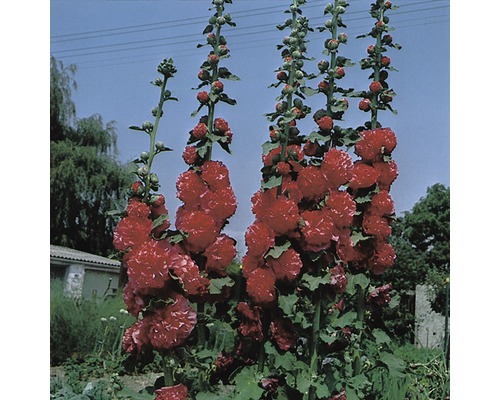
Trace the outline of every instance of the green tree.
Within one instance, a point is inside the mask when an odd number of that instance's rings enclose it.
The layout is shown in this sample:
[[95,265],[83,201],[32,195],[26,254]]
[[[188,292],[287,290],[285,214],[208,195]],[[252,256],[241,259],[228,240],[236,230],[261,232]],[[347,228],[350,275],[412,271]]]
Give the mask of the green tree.
[[116,161],[116,133],[113,122],[104,123],[101,116],[97,114],[89,117],[80,119],[76,118],[76,110],[71,98],[71,91],[77,87],[73,77],[76,71],[76,66],[65,67],[51,56],[50,105],[51,127],[50,160],[51,243],[65,246],[101,255],[109,255],[113,248],[112,233],[116,222],[106,214],[110,210],[124,208],[126,200],[124,190],[131,182],[132,177],[127,172],[125,166]]
[[448,289],[450,252],[450,189],[441,184],[437,183],[427,189],[426,195],[419,200],[410,211],[404,212],[402,216],[396,218],[393,224],[391,243],[395,248],[397,257],[394,266],[377,279],[381,282],[391,282],[394,290],[401,296],[401,306],[397,309],[387,311],[386,319],[399,337],[406,340],[411,339],[414,327],[414,311],[412,305],[414,292],[416,284],[430,284],[434,295],[432,306],[435,311],[445,314],[446,310],[446,293]]

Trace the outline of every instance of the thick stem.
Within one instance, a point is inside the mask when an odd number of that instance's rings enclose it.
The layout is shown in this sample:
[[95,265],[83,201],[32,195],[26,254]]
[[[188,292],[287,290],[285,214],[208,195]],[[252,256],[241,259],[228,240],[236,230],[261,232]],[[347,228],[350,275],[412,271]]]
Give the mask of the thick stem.
[[[319,357],[318,355],[319,351],[318,347],[319,343],[319,337],[321,318],[321,304],[322,292],[321,287],[313,294],[314,314],[313,323],[311,335],[311,353],[310,366],[311,376],[317,375],[318,371]],[[309,394],[309,400],[316,400],[316,392],[314,387],[310,387]]]
[[164,385],[165,387],[169,387],[174,385],[173,370],[173,369],[170,365],[170,357],[164,354],[161,355],[161,356],[163,372],[164,374]]
[[[361,325],[364,326],[365,314],[366,310],[365,293],[364,289],[360,285],[357,288],[357,321],[361,322]],[[354,376],[361,374],[362,367],[361,358],[359,348],[355,357],[354,364]],[[358,340],[358,344],[361,345],[362,332],[360,332]]]

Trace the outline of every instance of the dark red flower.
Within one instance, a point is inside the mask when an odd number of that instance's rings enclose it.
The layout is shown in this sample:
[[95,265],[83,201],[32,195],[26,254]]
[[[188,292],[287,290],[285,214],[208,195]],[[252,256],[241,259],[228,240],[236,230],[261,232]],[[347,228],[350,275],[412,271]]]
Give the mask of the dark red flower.
[[177,254],[172,255],[169,263],[169,267],[172,273],[177,277],[187,296],[202,296],[208,293],[208,287],[210,284],[210,280],[200,274],[199,268],[193,260],[187,254]]
[[184,161],[187,165],[192,165],[196,163],[199,159],[198,153],[197,152],[196,147],[192,146],[186,146],[183,153],[182,157]]
[[188,388],[182,384],[177,385],[168,387],[163,387],[154,391],[156,395],[155,400],[188,400]]
[[208,103],[210,99],[209,95],[206,91],[202,91],[197,94],[197,100],[202,104],[206,104]]
[[261,267],[265,264],[262,257],[260,257],[250,256],[248,253],[243,256],[242,261],[242,273],[245,278],[248,279],[252,272]]
[[390,155],[396,146],[397,142],[394,132],[388,128],[379,128],[374,130],[368,130],[364,131],[360,134],[361,138],[355,145],[355,153],[361,157],[364,161],[373,162],[381,161],[384,155]]
[[276,166],[276,167],[278,174],[282,175],[286,175],[290,173],[291,169],[290,165],[288,163],[284,162],[278,162],[278,163]]
[[287,351],[295,346],[296,342],[296,336],[294,328],[292,323],[289,319],[278,317],[272,320],[270,325],[271,337],[278,347],[283,351]]
[[193,129],[191,133],[193,137],[197,139],[201,139],[205,137],[206,136],[208,132],[208,128],[206,124],[204,123],[198,123]]
[[395,213],[394,203],[390,195],[387,190],[381,190],[372,197],[372,201],[368,209],[369,214],[374,214],[382,216],[389,216]]
[[389,283],[379,287],[370,292],[367,298],[367,303],[373,305],[382,306],[386,305],[390,302],[391,298],[390,296],[390,292],[392,288],[392,284]]
[[207,161],[202,165],[201,170],[201,177],[206,183],[212,191],[230,186],[229,172],[226,166],[220,161]]
[[276,293],[275,286],[276,278],[274,272],[268,268],[258,268],[249,274],[247,281],[247,292],[251,299],[258,305],[264,306],[268,305],[276,300]]
[[264,155],[262,155],[262,159],[264,166],[272,166],[284,161],[286,161],[281,159],[281,147],[279,147],[271,150],[268,154]]
[[143,318],[145,319],[139,320],[130,326],[124,333],[122,340],[122,349],[126,352],[135,355],[136,357],[144,350],[150,346],[150,340],[148,334],[149,330],[149,326],[150,318]]
[[379,173],[379,176],[377,182],[378,185],[381,190],[389,190],[392,184],[398,176],[398,169],[396,164],[393,160],[387,163],[385,162],[377,162],[373,164],[374,169]]
[[347,227],[352,224],[354,215],[356,211],[356,203],[351,195],[345,191],[331,190],[326,199],[326,206],[325,210],[335,225],[339,228]]
[[293,281],[299,276],[302,265],[302,262],[299,254],[294,249],[289,248],[281,254],[278,258],[268,257],[266,259],[266,263],[272,270],[277,280]]
[[252,257],[263,257],[266,252],[275,245],[275,237],[274,232],[267,224],[260,222],[253,222],[247,229],[245,233],[245,243],[247,247],[247,254]]
[[215,272],[219,275],[224,276],[226,275],[225,269],[229,266],[236,256],[235,240],[224,234],[218,237],[215,242],[208,247],[203,254],[207,259],[205,267],[207,272]]
[[[113,233],[113,241],[115,248],[119,251],[125,251],[131,248],[137,247],[149,239],[153,225],[153,221],[148,218],[127,216],[119,221]],[[149,207],[148,209],[148,215],[149,213]]]
[[301,170],[298,176],[296,181],[299,188],[302,193],[304,198],[310,200],[318,200],[324,197],[328,190],[329,184],[323,174],[320,168],[312,165],[308,165],[308,166]]
[[344,268],[340,264],[330,269],[330,284],[332,285],[334,293],[342,293],[346,291],[347,285],[347,277]]
[[316,121],[320,130],[328,132],[332,130],[333,128],[334,123],[332,118],[326,115]]
[[149,331],[150,342],[154,349],[161,351],[170,350],[183,344],[197,323],[197,315],[193,308],[189,305],[189,301],[184,297],[177,294],[174,298],[175,302],[161,309],[156,310],[152,316]]
[[184,213],[180,222],[176,220],[176,228],[188,234],[187,238],[184,241],[186,248],[193,253],[199,253],[203,251],[211,244],[215,241],[218,235],[218,231],[215,220],[206,212],[202,211],[193,211],[189,212],[184,212]]
[[312,142],[309,140],[307,140],[303,147],[304,151],[304,153],[308,156],[314,156],[317,152],[319,148],[319,144],[316,142]]
[[339,393],[334,395],[330,398],[327,400],[347,400],[347,395],[344,388],[343,387]]
[[221,133],[224,133],[230,129],[228,124],[225,119],[221,118],[216,118],[215,117],[214,124],[215,129]]
[[300,230],[305,241],[307,250],[312,251],[319,251],[330,247],[331,241],[334,237],[334,224],[330,217],[329,219],[328,213],[322,209],[320,210],[304,211],[301,215],[303,223],[301,226]]
[[365,215],[363,219],[363,231],[368,235],[372,235],[381,238],[386,239],[390,236],[391,232],[391,228],[389,222],[387,218],[376,215]]
[[372,166],[362,162],[355,162],[353,167],[351,180],[349,182],[349,187],[355,190],[362,188],[367,188],[375,184],[379,176],[379,173]]
[[247,303],[241,302],[237,304],[236,310],[240,316],[240,324],[238,327],[238,332],[243,336],[257,341],[262,342],[264,338],[262,328],[262,323],[260,318],[261,312],[261,308],[257,306],[251,306]]
[[170,278],[168,268],[168,264],[170,261],[170,245],[167,240],[159,241],[151,239],[132,249],[127,260],[127,272],[129,279],[138,290],[147,289],[161,289]]
[[347,152],[333,148],[325,153],[323,162],[321,166],[321,171],[331,186],[336,188],[348,182],[352,175],[353,165],[351,158]]
[[208,189],[198,173],[191,169],[182,173],[179,177],[176,183],[177,197],[187,205],[193,207],[199,205],[202,197],[208,192]]
[[123,290],[123,299],[127,310],[132,316],[137,317],[146,305],[144,299],[138,292],[133,283],[133,282],[128,281]]
[[394,262],[396,255],[394,248],[388,243],[384,241],[376,241],[374,252],[368,261],[368,267],[375,275],[379,275],[383,273],[394,264]]

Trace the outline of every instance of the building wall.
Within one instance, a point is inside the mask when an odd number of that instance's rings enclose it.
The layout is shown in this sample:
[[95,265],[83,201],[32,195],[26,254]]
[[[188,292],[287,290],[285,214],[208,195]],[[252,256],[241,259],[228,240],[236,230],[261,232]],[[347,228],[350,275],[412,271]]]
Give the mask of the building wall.
[[417,285],[416,289],[415,312],[415,344],[417,347],[434,348],[442,348],[444,344],[445,326],[445,317],[442,315],[433,311],[430,304],[428,292],[429,288],[425,285]]

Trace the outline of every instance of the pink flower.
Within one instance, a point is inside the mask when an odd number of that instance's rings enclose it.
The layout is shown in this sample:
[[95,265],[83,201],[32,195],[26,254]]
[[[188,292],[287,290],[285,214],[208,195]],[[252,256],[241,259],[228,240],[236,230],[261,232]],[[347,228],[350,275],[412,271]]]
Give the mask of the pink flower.
[[126,330],[122,339],[122,349],[126,352],[134,355],[137,357],[144,350],[150,346],[150,340],[148,336],[149,326],[149,319],[145,318],[145,319],[137,321]]
[[211,284],[209,279],[201,275],[198,267],[192,259],[188,255],[182,254],[176,254],[171,257],[169,268],[177,278],[185,291],[187,296],[201,296],[208,293],[208,286]]

